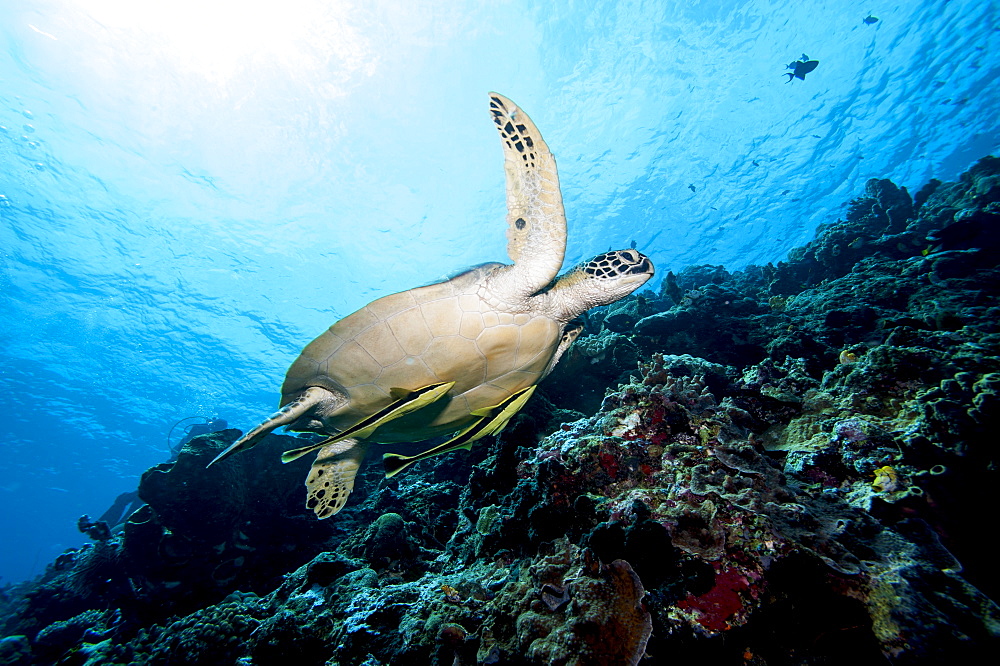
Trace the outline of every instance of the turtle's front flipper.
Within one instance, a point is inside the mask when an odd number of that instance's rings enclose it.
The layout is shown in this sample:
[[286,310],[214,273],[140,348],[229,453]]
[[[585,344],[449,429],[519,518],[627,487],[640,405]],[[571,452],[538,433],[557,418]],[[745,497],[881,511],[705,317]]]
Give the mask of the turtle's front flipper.
[[341,432],[320,442],[284,452],[281,458],[284,463],[290,462],[312,451],[349,438],[366,439],[380,426],[387,422],[403,416],[426,406],[441,398],[454,386],[455,381],[432,384],[415,390],[392,388],[389,393],[396,400]]
[[292,401],[286,404],[260,424],[247,433],[218,455],[208,464],[206,468],[237,452],[250,449],[263,437],[279,427],[293,423],[322,401],[332,396],[328,390],[318,387],[308,387],[305,391]]
[[307,490],[306,507],[313,510],[318,519],[324,519],[334,515],[342,509],[354,487],[355,478],[369,446],[355,439],[346,439],[322,447],[318,453],[305,483]]
[[508,254],[516,265],[515,277],[500,280],[494,287],[506,297],[527,298],[547,286],[557,275],[563,262],[566,244],[566,221],[555,160],[539,131],[530,118],[509,99],[496,93],[490,93],[490,112],[499,132],[505,160]]
[[460,449],[470,450],[473,442],[485,436],[499,433],[509,421],[523,406],[532,395],[536,387],[532,385],[512,395],[497,405],[489,408],[473,411],[472,415],[480,417],[477,421],[446,442],[414,456],[406,456],[389,453],[384,454],[383,461],[387,479],[416,462],[437,455]]

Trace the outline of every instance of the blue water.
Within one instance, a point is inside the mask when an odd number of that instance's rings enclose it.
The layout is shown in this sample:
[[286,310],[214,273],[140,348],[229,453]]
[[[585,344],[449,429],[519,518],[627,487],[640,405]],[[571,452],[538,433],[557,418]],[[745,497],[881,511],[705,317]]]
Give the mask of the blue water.
[[[532,2],[175,0],[167,4],[122,0],[0,0],[0,577],[9,582],[37,573],[62,550],[85,541],[74,526],[80,514],[100,515],[118,493],[135,488],[142,470],[167,458],[166,433],[182,417],[220,415],[244,430],[273,409],[284,370],[305,343],[338,318],[378,296],[432,281],[475,263],[505,259],[502,157],[487,107],[487,91],[502,91],[529,112],[558,158],[570,229],[568,263],[635,241],[663,273],[694,263],[723,264],[732,269],[781,259],[839,213],[870,177],[889,177],[915,191],[930,178],[953,179],[979,157],[1000,150],[1000,7],[984,0],[916,2],[786,1]],[[785,66],[805,53],[821,63],[807,78],[786,83]]]

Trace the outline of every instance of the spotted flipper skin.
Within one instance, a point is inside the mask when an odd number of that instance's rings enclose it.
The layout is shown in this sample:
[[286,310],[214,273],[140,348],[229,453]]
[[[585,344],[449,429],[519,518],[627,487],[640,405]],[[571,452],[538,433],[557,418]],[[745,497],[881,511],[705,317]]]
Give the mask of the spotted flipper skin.
[[320,449],[305,482],[307,493],[306,507],[313,510],[318,519],[328,518],[339,512],[344,506],[354,486],[355,478],[367,452],[368,444],[354,439],[346,439],[327,445]]
[[259,440],[277,428],[294,422],[300,418],[329,396],[329,391],[318,387],[308,387],[299,397],[283,406],[263,422],[251,430],[214,458],[206,467],[209,467],[235,453],[253,448]]
[[525,298],[544,288],[555,278],[563,263],[566,244],[566,222],[555,159],[534,123],[513,101],[497,93],[490,93],[490,112],[500,135],[505,161],[504,166],[506,181],[508,254],[517,266],[517,285],[510,287]]

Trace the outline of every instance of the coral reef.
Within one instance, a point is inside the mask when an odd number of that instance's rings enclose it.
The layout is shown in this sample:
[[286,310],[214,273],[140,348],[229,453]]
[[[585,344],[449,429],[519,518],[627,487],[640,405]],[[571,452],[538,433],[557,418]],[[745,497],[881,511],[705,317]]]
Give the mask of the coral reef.
[[[303,469],[272,467],[267,456],[250,455],[217,472],[204,467],[219,448],[234,441],[240,432],[231,429],[190,440],[174,462],[157,465],[143,474],[138,494],[147,503],[132,514],[117,534],[106,534],[107,526],[81,518],[80,529],[95,539],[95,543],[61,554],[42,577],[8,602],[12,611],[5,624],[6,633],[32,636],[36,657],[60,653],[79,641],[85,629],[105,633],[107,618],[87,615],[93,609],[116,609],[115,633],[128,632],[177,614],[184,614],[220,600],[235,589],[262,592],[273,590],[287,570],[321,552],[336,527],[306,519],[296,492]],[[268,442],[269,455],[298,441],[289,436]]]
[[732,273],[716,266],[689,267],[666,279],[661,294],[645,293],[591,314],[581,337],[526,410],[496,438],[465,454],[428,459],[406,474],[384,480],[376,464],[365,467],[348,507],[332,521],[316,522],[303,506],[302,469],[275,463],[296,440],[272,435],[252,452],[206,471],[203,465],[238,436],[231,430],[193,439],[173,463],[156,466],[144,475],[139,493],[146,503],[116,534],[82,519],[95,543],[61,556],[41,579],[3,590],[0,662],[15,664],[205,664],[472,665],[698,663],[746,665],[981,663],[1000,648],[1000,587],[988,538],[999,457],[992,440],[1000,419],[1000,160],[986,157],[955,183],[933,182],[914,196],[887,180],[872,180],[840,219],[781,263]]

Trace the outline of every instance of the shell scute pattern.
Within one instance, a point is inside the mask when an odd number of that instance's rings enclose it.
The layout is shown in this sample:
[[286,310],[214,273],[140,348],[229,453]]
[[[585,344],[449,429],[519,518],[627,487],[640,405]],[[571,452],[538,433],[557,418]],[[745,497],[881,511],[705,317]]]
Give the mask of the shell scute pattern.
[[518,347],[520,346],[520,332],[518,327],[511,325],[497,325],[484,327],[477,340],[478,349],[488,358],[488,375],[492,377],[498,376],[504,372],[515,367]]
[[483,318],[479,312],[463,312],[459,330],[459,335],[467,339],[475,340],[483,330],[484,326]]
[[323,373],[329,376],[337,377],[341,385],[348,389],[357,385],[370,383],[380,375],[383,369],[383,364],[354,339],[346,342],[320,366]]
[[407,355],[396,339],[386,321],[371,326],[360,333],[355,339],[372,357],[379,364],[384,367],[397,362]]
[[469,412],[503,402],[511,394],[540,381],[559,338],[560,325],[548,317],[494,311],[469,285],[470,278],[464,275],[447,282],[381,298],[341,321],[314,343],[300,359],[296,376],[315,383],[311,368],[320,376],[334,378],[349,400],[335,415],[329,415],[327,424],[342,429],[391,402],[390,389],[397,387],[411,388],[443,381],[457,380],[447,400],[428,412],[403,417],[380,428],[375,438],[384,441],[408,439],[438,431],[445,432],[472,418]]
[[386,323],[396,340],[408,355],[420,355],[425,351],[433,336],[425,321],[422,311],[417,305],[399,313],[395,316],[388,319]]
[[479,350],[474,340],[459,336],[441,336],[431,341],[426,352],[422,357],[434,373],[444,381],[453,379],[457,381],[451,392],[452,395],[464,393],[486,379],[486,358]]
[[391,379],[403,376],[412,378],[417,382],[421,382],[426,385],[442,381],[425,362],[421,356],[414,356],[410,355],[385,368],[383,374],[375,383],[388,395],[390,390],[396,386],[391,384]]
[[429,328],[433,336],[445,336],[458,335],[461,323],[462,312],[457,301],[453,296],[424,303],[420,307]]
[[348,340],[352,339],[360,332],[381,320],[375,313],[372,307],[376,303],[372,303],[364,307],[333,325],[329,330],[343,339]]
[[[560,330],[558,325],[547,317],[534,317],[519,326],[521,344],[518,345],[515,361],[512,367],[526,369],[542,362],[540,372],[544,369],[554,349],[554,345],[559,340]],[[516,315],[515,324],[521,315]],[[538,358],[544,355],[544,359]]]
[[453,291],[449,288],[445,288],[446,282],[445,285],[441,285],[442,289],[431,290],[427,288],[422,288],[413,290],[413,297],[416,304],[420,305],[443,298],[446,298],[454,295]]
[[366,413],[367,410],[376,410],[390,400],[388,388],[384,386],[385,382],[377,381],[354,386],[349,389],[352,411],[352,419],[354,413]]
[[346,341],[329,331],[305,347],[303,351],[290,368],[283,386],[282,392],[286,393],[299,390],[306,378],[310,378],[320,375],[328,375],[326,363],[331,355],[340,349]]
[[382,320],[410,307],[418,305],[413,295],[410,291],[405,291],[380,298],[372,302],[364,308],[374,315],[377,320]]
[[459,307],[465,312],[472,312],[481,313],[486,307],[481,298],[477,294],[467,293],[458,296]]

